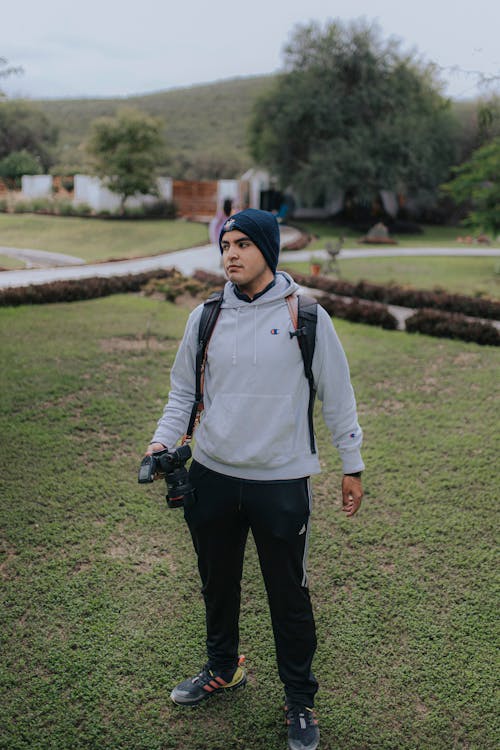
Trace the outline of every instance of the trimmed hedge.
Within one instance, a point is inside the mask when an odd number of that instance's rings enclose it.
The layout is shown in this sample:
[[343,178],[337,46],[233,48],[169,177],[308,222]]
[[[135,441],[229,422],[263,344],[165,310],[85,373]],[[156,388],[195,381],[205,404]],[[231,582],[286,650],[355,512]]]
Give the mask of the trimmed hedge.
[[317,300],[330,316],[348,320],[352,322],[356,322],[379,326],[388,330],[394,330],[398,328],[398,323],[395,317],[391,314],[386,306],[378,303],[364,302],[355,299],[350,302],[327,295],[323,295],[317,298]]
[[[174,268],[107,278],[95,277],[19,287],[0,289],[0,306],[15,306],[23,304],[43,304],[91,299],[118,293],[145,291],[150,294],[159,291],[172,300],[184,292],[208,296],[210,289],[221,289],[226,279],[221,275],[196,270],[193,281],[185,278]],[[500,346],[500,332],[492,324],[469,319],[464,316],[423,308],[406,320],[406,331],[411,332],[420,332],[428,335],[473,341],[479,344]],[[318,301],[330,315],[351,321],[380,326],[388,330],[396,330],[397,321],[384,304],[357,300],[347,301],[329,294],[318,296]],[[317,277],[310,277],[294,274],[296,281],[306,286],[310,279],[317,281]],[[169,279],[168,285],[151,284],[153,280]]]
[[407,331],[411,333],[417,332],[432,336],[471,341],[481,345],[500,346],[500,331],[491,324],[465,318],[463,315],[447,313],[430,309],[421,309],[406,320],[405,325]]
[[140,291],[145,284],[153,278],[162,278],[171,277],[178,272],[173,269],[165,269],[136,274],[131,274],[109,278],[99,277],[94,277],[83,279],[58,281],[45,284],[6,288],[0,290],[0,306],[15,306],[23,304],[39,304],[76,301],[101,297],[119,293]]
[[353,297],[367,300],[419,309],[428,308],[459,313],[473,317],[500,320],[500,303],[493,300],[435,291],[414,289],[410,287],[403,287],[396,285],[377,285],[365,281],[361,281],[355,284],[341,279],[332,279],[325,276],[310,276],[292,271],[292,276],[299,284],[342,296]]

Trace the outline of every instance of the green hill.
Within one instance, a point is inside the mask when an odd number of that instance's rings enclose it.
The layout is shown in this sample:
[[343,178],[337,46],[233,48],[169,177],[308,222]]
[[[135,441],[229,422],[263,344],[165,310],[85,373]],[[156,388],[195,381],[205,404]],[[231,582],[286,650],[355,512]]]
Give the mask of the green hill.
[[124,98],[40,100],[36,102],[59,128],[59,139],[55,158],[60,172],[72,167],[85,168],[86,159],[84,144],[94,119],[104,116],[112,116],[122,107],[135,107],[146,113],[162,118],[165,123],[165,137],[168,152],[164,166],[171,176],[187,179],[235,177],[251,164],[246,142],[247,124],[256,98],[269,89],[275,80],[275,75],[230,79],[213,83]]

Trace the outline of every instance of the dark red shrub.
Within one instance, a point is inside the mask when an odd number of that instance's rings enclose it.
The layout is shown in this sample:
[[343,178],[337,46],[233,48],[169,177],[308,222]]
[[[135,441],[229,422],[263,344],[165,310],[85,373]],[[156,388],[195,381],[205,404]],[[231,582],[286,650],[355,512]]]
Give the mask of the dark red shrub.
[[483,345],[500,346],[500,333],[494,325],[469,319],[462,315],[446,313],[429,309],[421,309],[405,321],[406,329],[409,333],[418,332],[428,335],[469,341]]

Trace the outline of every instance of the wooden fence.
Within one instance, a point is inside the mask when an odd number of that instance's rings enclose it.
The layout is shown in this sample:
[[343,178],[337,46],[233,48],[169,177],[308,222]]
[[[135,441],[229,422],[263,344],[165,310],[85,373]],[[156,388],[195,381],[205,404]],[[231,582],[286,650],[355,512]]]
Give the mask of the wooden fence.
[[191,181],[173,180],[173,200],[177,208],[178,215],[187,218],[202,220],[208,220],[215,215],[217,208],[217,197],[218,185],[217,181]]

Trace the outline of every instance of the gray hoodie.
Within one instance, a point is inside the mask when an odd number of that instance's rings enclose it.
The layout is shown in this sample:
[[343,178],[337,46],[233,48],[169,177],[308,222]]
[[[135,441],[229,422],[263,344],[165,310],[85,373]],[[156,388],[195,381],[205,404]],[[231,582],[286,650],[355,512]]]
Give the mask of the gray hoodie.
[[[225,284],[222,308],[209,345],[205,371],[203,416],[195,434],[194,458],[207,467],[225,475],[254,480],[275,480],[305,477],[320,472],[318,454],[311,454],[307,413],[309,388],[297,339],[288,334],[294,330],[285,298],[299,288],[287,273],[277,272],[275,285],[263,295],[250,303],[241,300],[235,295],[232,283]],[[318,306],[316,343],[312,369],[324,419],[341,458],[344,473],[360,472],[364,467],[360,452],[362,433],[357,421],[356,406],[346,357],[328,314]],[[199,322],[203,305],[199,305],[191,314],[171,372],[171,388],[168,400],[152,440],[172,449],[187,429],[195,392],[195,360]]]

